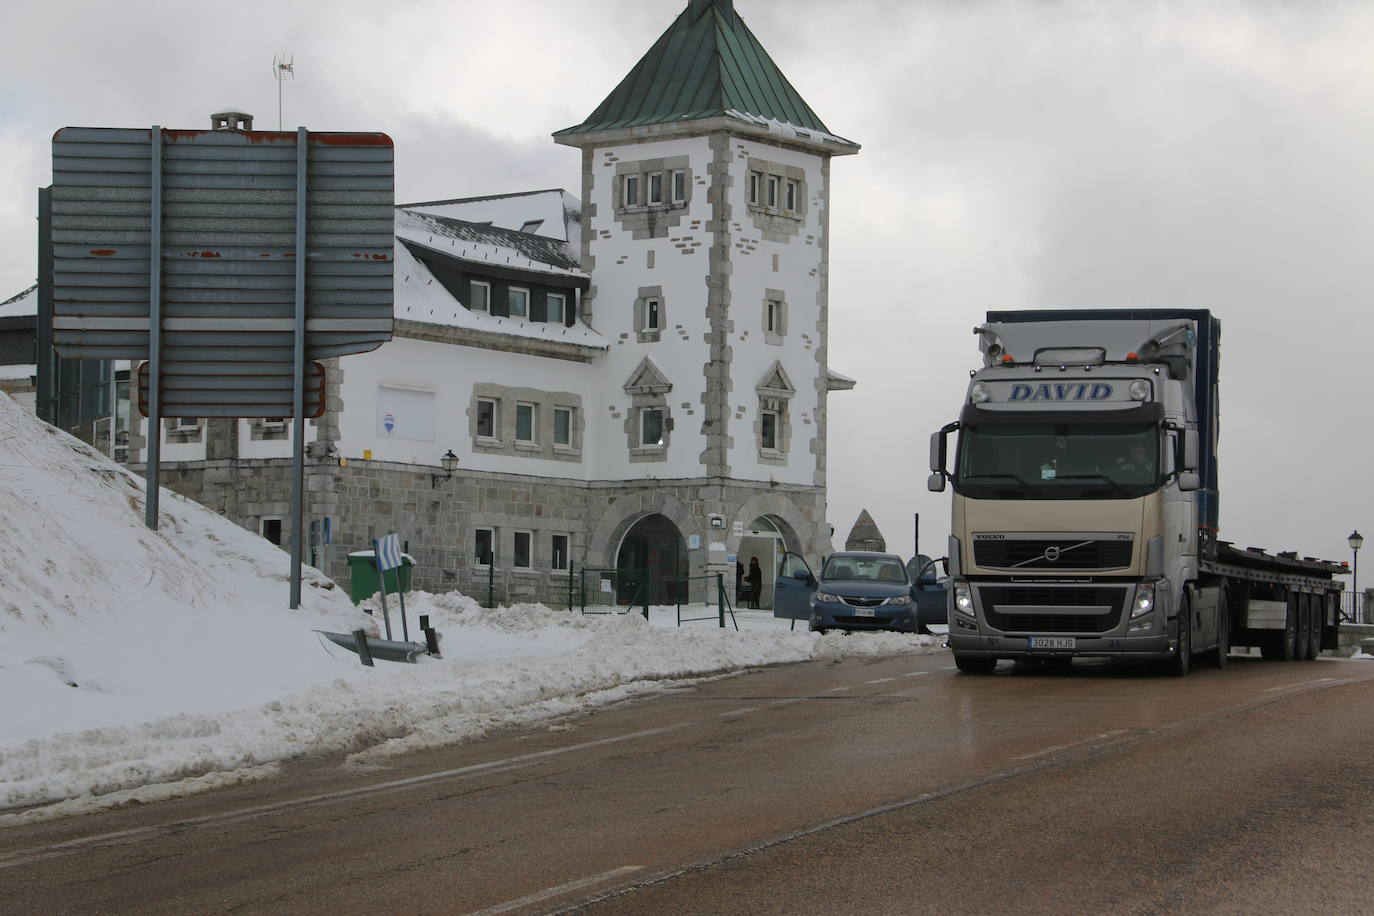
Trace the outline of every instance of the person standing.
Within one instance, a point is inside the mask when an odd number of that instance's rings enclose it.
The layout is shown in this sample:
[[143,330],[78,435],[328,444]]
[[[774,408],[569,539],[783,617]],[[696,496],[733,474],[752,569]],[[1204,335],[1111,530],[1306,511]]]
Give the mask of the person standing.
[[749,586],[749,607],[755,609],[759,608],[762,580],[762,573],[757,556],[750,558],[750,563],[746,578]]

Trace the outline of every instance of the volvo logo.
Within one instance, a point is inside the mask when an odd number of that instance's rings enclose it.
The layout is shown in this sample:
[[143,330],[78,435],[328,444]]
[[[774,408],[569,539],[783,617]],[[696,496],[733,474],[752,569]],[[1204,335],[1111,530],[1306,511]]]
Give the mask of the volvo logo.
[[1055,562],[1059,559],[1061,552],[1060,548],[1052,545],[1046,548],[1043,555],[1045,560],[1049,562]]

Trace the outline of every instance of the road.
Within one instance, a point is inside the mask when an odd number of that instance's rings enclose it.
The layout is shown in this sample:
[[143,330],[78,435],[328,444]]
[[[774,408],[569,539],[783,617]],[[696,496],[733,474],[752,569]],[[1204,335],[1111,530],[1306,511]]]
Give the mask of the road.
[[1374,911],[1369,862],[1374,850],[1374,662],[1334,659],[1283,664],[1236,656],[1224,671],[1202,670],[1180,680],[1111,665],[1076,665],[1067,671],[1002,668],[992,677],[958,676],[944,654],[783,666],[705,682],[587,715],[398,760],[384,769],[329,758],[293,764],[280,779],[173,801],[6,829],[0,838],[0,909],[22,913],[499,913],[742,913],[1217,913]]

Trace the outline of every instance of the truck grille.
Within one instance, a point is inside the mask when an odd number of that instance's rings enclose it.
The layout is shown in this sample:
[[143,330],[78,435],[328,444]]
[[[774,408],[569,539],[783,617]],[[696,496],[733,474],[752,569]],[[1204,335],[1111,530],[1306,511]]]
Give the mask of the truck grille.
[[1078,570],[1107,570],[1128,567],[1131,561],[1133,541],[1127,540],[1033,539],[974,540],[974,560],[978,566],[988,568],[1033,570],[1071,569]]
[[1027,587],[1023,586],[979,586],[978,591],[981,606],[988,624],[1004,632],[1047,633],[1106,633],[1118,626],[1129,589],[1123,587],[1065,586]]

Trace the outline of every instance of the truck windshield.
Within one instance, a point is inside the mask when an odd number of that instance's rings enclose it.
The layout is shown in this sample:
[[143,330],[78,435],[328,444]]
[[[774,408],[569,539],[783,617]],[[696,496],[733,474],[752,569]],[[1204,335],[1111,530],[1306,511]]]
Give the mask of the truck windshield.
[[1157,489],[1162,483],[1159,431],[1153,424],[1075,423],[1064,424],[1008,421],[967,425],[961,430],[954,484],[956,492],[973,498],[998,499],[1114,499],[1137,498]]

